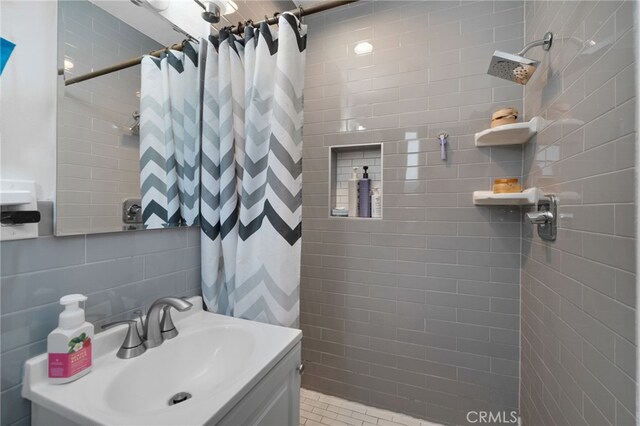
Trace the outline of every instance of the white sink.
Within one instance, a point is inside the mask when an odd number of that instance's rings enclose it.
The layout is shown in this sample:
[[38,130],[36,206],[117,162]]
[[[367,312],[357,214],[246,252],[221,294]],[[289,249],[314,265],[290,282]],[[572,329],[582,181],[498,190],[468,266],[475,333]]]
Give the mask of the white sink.
[[[194,306],[188,312],[171,312],[180,335],[156,348],[149,349],[139,357],[125,360],[117,358],[116,353],[124,338],[126,326],[96,334],[94,341],[94,365],[91,373],[71,383],[60,385],[48,384],[45,354],[26,361],[22,395],[34,403],[76,423],[83,424],[125,425],[162,424],[170,425],[216,423],[301,340],[301,331],[223,316],[203,311],[201,297],[190,299]],[[169,400],[180,391],[193,395],[190,399],[175,405],[168,405]]]

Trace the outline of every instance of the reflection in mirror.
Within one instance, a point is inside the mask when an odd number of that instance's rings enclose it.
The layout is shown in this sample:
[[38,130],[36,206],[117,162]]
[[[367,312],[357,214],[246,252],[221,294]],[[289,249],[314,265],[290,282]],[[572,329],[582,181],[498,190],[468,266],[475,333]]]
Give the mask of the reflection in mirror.
[[[56,206],[56,235],[64,235],[120,231],[141,228],[141,215],[123,212],[126,201],[140,198],[139,137],[140,83],[140,65],[65,87],[62,77],[59,82],[58,101],[57,193]],[[87,0],[60,0],[59,5],[58,48],[59,64],[68,79],[136,57],[162,47],[159,43]],[[167,33],[174,39],[180,36],[167,24]],[[130,2],[123,2],[123,7],[134,7]]]

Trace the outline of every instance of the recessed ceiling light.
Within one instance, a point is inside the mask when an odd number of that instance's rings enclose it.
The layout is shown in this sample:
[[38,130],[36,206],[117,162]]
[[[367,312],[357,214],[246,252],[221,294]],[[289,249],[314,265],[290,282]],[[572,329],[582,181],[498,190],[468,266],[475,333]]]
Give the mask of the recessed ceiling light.
[[373,48],[372,44],[371,44],[367,42],[360,42],[355,46],[354,51],[357,55],[362,55],[367,54],[372,52]]

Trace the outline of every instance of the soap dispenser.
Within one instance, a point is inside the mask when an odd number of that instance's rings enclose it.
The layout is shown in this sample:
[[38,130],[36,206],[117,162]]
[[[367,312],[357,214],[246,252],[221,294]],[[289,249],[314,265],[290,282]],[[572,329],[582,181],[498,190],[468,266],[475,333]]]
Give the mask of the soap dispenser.
[[363,217],[367,218],[371,217],[371,202],[370,185],[371,181],[368,175],[368,166],[363,166],[363,170],[364,170],[362,178],[358,182],[358,190],[359,202],[358,211],[359,217]]
[[86,301],[87,297],[81,294],[71,294],[61,298],[59,303],[66,308],[59,316],[59,326],[50,333],[47,340],[48,364],[48,376],[51,383],[60,384],[74,381],[90,372],[92,365],[92,341],[94,334],[94,326],[90,323],[85,321],[85,312],[80,306],[80,302]]

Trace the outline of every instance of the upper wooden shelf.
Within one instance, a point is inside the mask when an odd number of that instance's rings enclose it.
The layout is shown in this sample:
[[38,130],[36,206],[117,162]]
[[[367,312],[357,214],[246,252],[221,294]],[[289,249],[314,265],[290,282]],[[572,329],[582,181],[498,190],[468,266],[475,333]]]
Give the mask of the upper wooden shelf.
[[537,133],[540,124],[542,119],[539,117],[534,117],[529,122],[509,124],[485,130],[475,134],[475,146],[480,147],[495,146],[524,144],[533,136]]

